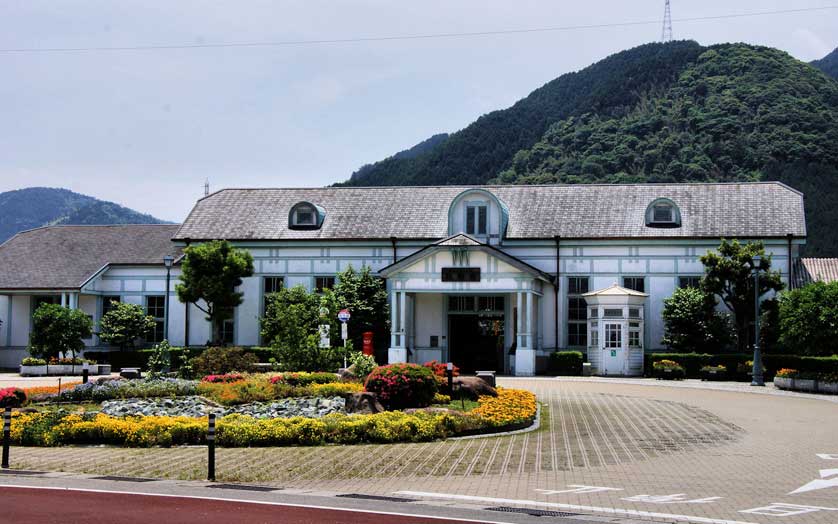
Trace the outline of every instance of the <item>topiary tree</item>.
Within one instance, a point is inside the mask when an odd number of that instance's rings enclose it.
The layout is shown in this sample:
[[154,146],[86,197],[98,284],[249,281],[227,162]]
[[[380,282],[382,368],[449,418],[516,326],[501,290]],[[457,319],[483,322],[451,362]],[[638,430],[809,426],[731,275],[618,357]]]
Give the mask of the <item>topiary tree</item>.
[[838,281],[827,284],[818,282],[781,294],[779,301],[779,327],[781,343],[790,353],[817,356],[828,356],[838,354]]
[[206,319],[212,324],[213,344],[222,345],[221,332],[223,321],[231,316],[233,309],[242,303],[243,294],[235,290],[242,284],[242,279],[254,275],[253,256],[247,251],[236,249],[227,241],[214,241],[188,247],[184,251],[184,256],[181,266],[180,283],[175,287],[180,302],[193,304],[207,315]]
[[661,342],[674,352],[689,353],[695,352],[714,353],[730,342],[730,326],[726,315],[716,310],[717,301],[714,296],[701,289],[690,287],[677,289],[672,296],[664,300],[664,306],[662,314],[665,334]]
[[700,259],[705,267],[705,275],[701,282],[704,290],[718,296],[733,314],[736,328],[738,350],[745,353],[749,348],[749,325],[754,319],[755,314],[754,301],[754,282],[753,273],[755,269],[754,256],[758,255],[762,258],[758,266],[759,276],[759,288],[758,292],[760,297],[771,291],[781,291],[784,286],[779,272],[771,271],[771,257],[766,255],[762,241],[742,244],[737,240],[728,241],[723,239],[716,252],[709,251]]
[[106,343],[117,346],[122,350],[133,347],[136,340],[146,336],[156,327],[154,317],[147,315],[141,305],[114,301],[111,305],[111,309],[103,316],[99,323],[100,329],[99,338]]
[[28,351],[34,357],[48,359],[61,353],[68,354],[75,358],[76,353],[85,349],[83,340],[92,336],[92,323],[89,317],[82,311],[68,308],[55,304],[44,304],[40,305],[33,315],[33,323]]
[[234,372],[249,372],[255,369],[258,359],[253,353],[249,353],[239,347],[226,348],[216,347],[208,348],[199,355],[190,360],[191,370],[196,376],[202,377],[208,375],[224,374]]

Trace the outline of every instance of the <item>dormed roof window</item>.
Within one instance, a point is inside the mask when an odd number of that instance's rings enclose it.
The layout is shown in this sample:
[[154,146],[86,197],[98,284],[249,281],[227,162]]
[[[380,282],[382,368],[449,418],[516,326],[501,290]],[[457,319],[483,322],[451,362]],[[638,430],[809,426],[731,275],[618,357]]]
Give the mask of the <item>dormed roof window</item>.
[[325,215],[325,210],[314,204],[307,202],[299,202],[293,206],[289,213],[289,229],[319,229],[322,225]]
[[680,212],[676,204],[671,200],[664,198],[659,198],[650,203],[646,211],[645,221],[647,227],[666,228],[676,228],[681,226],[681,217]]

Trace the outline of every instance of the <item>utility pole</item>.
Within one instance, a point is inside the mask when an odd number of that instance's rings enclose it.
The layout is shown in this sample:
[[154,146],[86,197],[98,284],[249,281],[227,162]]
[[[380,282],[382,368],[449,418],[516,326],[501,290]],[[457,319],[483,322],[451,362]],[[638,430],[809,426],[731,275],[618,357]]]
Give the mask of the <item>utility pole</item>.
[[665,0],[665,7],[661,40],[664,43],[671,42],[673,38],[672,22],[671,15],[670,0]]

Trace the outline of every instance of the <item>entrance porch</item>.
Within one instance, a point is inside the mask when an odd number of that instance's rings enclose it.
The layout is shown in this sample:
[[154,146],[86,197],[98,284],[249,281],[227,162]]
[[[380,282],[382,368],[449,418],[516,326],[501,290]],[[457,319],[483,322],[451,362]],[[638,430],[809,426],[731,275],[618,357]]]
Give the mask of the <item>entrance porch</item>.
[[491,370],[500,373],[526,376],[535,375],[536,352],[540,344],[539,304],[544,283],[551,283],[551,277],[517,259],[464,235],[455,235],[420,251],[380,271],[381,275],[388,279],[391,316],[391,340],[388,356],[388,363],[408,362],[421,363],[429,361],[452,362],[464,371]]

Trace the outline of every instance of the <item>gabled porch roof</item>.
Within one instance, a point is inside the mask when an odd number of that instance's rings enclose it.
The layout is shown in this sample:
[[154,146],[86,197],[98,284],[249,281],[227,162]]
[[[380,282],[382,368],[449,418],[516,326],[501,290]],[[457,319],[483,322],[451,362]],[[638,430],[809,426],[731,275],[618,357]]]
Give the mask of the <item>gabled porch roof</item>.
[[431,244],[412,254],[394,263],[379,270],[378,275],[387,279],[420,260],[440,251],[454,249],[469,251],[480,251],[498,259],[535,278],[552,284],[554,280],[553,276],[540,270],[516,257],[510,255],[488,244],[482,243],[465,233],[458,233]]

